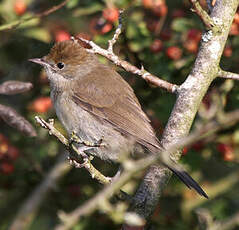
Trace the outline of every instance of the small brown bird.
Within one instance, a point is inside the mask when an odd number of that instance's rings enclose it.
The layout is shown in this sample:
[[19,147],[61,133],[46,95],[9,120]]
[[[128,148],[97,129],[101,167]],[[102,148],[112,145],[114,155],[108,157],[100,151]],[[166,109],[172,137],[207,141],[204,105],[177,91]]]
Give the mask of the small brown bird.
[[[162,148],[156,136],[148,118],[141,108],[132,88],[129,85],[119,74],[110,67],[100,63],[95,55],[88,52],[80,45],[75,41],[63,41],[55,44],[50,53],[42,58],[31,59],[29,60],[41,65],[44,67],[50,82],[51,92],[51,97],[58,117],[70,135],[74,132],[83,140],[92,143],[96,143],[102,138],[104,145],[99,147],[93,147],[87,150],[87,154],[99,157],[104,160],[117,162],[122,154],[129,153],[132,155],[144,157],[147,153],[157,154]],[[208,198],[206,194],[198,184],[184,171],[178,170],[168,166],[189,188],[193,188],[201,195]]]

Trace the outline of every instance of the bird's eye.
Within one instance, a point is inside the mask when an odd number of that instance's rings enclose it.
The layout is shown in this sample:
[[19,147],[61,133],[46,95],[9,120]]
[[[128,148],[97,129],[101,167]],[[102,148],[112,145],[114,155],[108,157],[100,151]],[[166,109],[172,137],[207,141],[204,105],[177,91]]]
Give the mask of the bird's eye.
[[56,64],[58,65],[56,66],[60,69],[63,69],[65,65],[63,64],[65,63],[60,62]]

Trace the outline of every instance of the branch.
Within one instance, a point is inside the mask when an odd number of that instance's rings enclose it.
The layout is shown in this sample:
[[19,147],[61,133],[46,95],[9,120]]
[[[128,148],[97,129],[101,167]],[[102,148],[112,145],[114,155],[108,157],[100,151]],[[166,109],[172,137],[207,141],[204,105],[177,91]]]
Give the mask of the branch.
[[196,211],[196,213],[198,218],[200,230],[225,230],[232,229],[237,226],[239,225],[239,212],[236,213],[230,217],[222,221],[213,221],[213,218],[208,210],[203,208],[201,208]]
[[0,31],[8,30],[16,28],[22,24],[23,23],[31,20],[36,18],[40,18],[48,15],[56,11],[64,6],[70,0],[66,0],[61,3],[41,13],[36,14],[32,16],[23,17],[18,20],[5,24],[1,25],[0,27]]
[[28,136],[34,137],[35,135],[36,137],[36,132],[33,126],[22,116],[16,112],[13,108],[0,104],[0,119],[1,117],[4,121],[6,123],[10,126],[17,129],[18,130]]
[[31,90],[33,86],[32,83],[28,82],[14,81],[5,81],[4,83],[0,84],[0,94],[8,95],[12,95],[25,92]]
[[34,190],[30,195],[24,202],[22,205],[9,229],[10,230],[21,230],[28,229],[29,224],[30,225],[34,218],[43,200],[47,193],[48,192],[55,186],[59,178],[60,178],[69,171],[71,167],[65,161],[65,155],[61,154],[58,158],[55,164],[52,168],[48,173],[44,179]]
[[36,16],[41,18],[42,17],[47,16],[52,13],[58,10],[67,4],[68,1],[70,1],[70,0],[66,0],[61,3],[57,5],[52,7],[53,8],[48,9],[45,11],[41,13],[37,13]]
[[[76,156],[70,152],[70,159],[72,160],[71,162],[77,167],[83,167],[90,173],[91,177],[96,179],[97,180],[102,184],[108,184],[111,182],[111,178],[107,177],[106,177],[94,167],[91,163],[91,159],[86,157],[83,164],[79,159],[79,157],[74,157]],[[47,122],[43,119],[37,116],[35,118],[37,123],[41,125],[44,128],[48,130],[50,135],[54,135],[60,142],[69,148],[70,146],[71,145],[72,145],[73,150],[77,153],[78,156],[81,156],[82,154],[74,144],[72,144],[69,143],[68,139],[63,136],[54,126],[54,120],[52,119],[51,118],[49,122]]]
[[[138,172],[145,169],[153,164],[159,163],[161,160],[161,155],[169,155],[170,153],[182,148],[190,145],[200,140],[205,137],[214,133],[220,130],[233,125],[239,121],[239,110],[225,114],[224,118],[219,121],[212,121],[203,126],[199,129],[195,131],[187,137],[184,138],[176,143],[170,145],[167,150],[163,150],[157,154],[151,155],[142,159],[136,161],[132,161],[128,160],[124,166],[124,170],[120,177],[115,180],[109,185],[99,192],[92,198],[84,204],[76,209],[72,212],[68,214],[61,213],[60,218],[63,223],[58,225],[54,230],[68,230],[72,228],[79,220],[82,216],[89,215],[97,209],[101,208],[103,204],[107,203],[109,198],[115,193],[126,183]],[[144,220],[141,218],[142,222]]]
[[210,213],[207,209],[203,208],[198,208],[196,211],[196,213],[199,225],[199,230],[208,230],[209,228],[212,224],[213,223],[213,219]]
[[189,0],[193,6],[193,11],[197,12],[196,13],[200,18],[204,24],[207,28],[213,30],[215,28],[215,24],[212,19],[208,14],[201,6],[198,0]]
[[109,43],[108,49],[104,49],[100,47],[92,41],[90,41],[81,37],[72,37],[73,40],[79,40],[91,46],[92,47],[91,49],[87,49],[88,52],[101,55],[112,61],[115,64],[123,68],[127,71],[140,76],[145,80],[151,84],[161,88],[165,89],[169,92],[174,93],[176,92],[178,86],[161,79],[151,74],[144,69],[142,65],[141,69],[140,69],[134,66],[126,61],[122,60],[116,55],[115,55],[113,51],[113,47],[122,31],[122,24],[121,19],[123,11],[120,12],[119,23],[118,28],[117,28],[113,37],[108,43]]
[[237,213],[223,221],[219,221],[214,224],[213,228],[209,229],[212,230],[225,230],[232,229],[237,226],[239,225],[239,212],[237,212]]
[[223,78],[237,80],[239,80],[239,74],[225,71],[220,69],[218,72],[218,77]]

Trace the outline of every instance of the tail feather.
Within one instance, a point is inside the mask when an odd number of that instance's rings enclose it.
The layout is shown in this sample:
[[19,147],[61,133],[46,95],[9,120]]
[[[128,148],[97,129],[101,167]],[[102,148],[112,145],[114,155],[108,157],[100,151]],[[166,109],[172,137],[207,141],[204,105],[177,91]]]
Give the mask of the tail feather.
[[193,189],[192,188],[196,190],[199,195],[203,196],[208,199],[209,198],[208,196],[200,186],[186,171],[182,171],[172,168],[168,166],[167,167],[185,184],[189,189]]

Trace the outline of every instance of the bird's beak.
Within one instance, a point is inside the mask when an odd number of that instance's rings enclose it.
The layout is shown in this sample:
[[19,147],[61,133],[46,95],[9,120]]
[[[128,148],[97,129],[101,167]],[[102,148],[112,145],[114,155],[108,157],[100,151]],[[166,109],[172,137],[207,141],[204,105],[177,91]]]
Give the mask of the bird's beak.
[[48,63],[41,58],[35,58],[33,59],[28,59],[29,61],[39,64],[43,66],[46,66],[47,64]]

